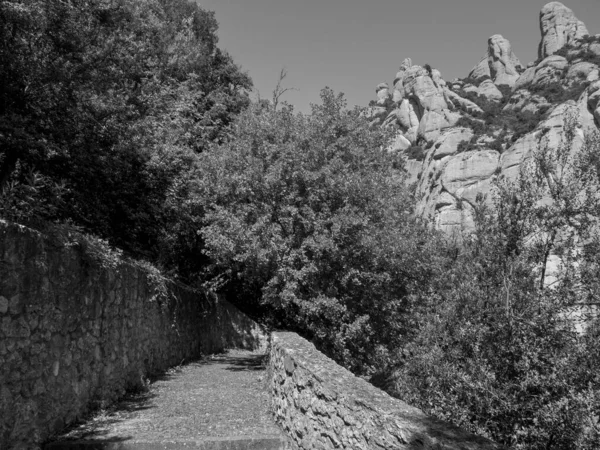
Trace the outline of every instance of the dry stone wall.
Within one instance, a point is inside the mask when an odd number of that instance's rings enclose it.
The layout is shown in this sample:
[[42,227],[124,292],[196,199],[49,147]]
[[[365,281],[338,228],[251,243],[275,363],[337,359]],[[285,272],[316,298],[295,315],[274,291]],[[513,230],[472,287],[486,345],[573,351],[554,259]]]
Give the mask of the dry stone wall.
[[498,448],[493,442],[470,434],[458,428],[427,416],[420,410],[390,396],[349,372],[321,353],[310,343],[296,334],[287,332],[277,332],[272,335],[270,358],[270,378],[275,418],[291,439],[295,448],[309,450],[350,449],[379,449],[392,450],[397,449],[476,450],[489,450]]
[[172,283],[162,284],[150,270],[117,260],[105,268],[93,254],[93,250],[42,235],[30,229],[0,221],[0,449],[35,448],[37,444],[93,407],[116,398],[127,390],[142,385],[146,376],[200,355],[231,347],[254,348],[260,343],[260,331],[256,324],[224,301],[198,293]]

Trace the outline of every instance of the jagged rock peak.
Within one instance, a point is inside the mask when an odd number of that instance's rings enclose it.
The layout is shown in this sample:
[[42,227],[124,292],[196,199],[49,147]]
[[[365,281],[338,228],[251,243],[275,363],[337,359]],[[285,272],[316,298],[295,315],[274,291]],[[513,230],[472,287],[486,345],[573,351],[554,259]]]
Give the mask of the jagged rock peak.
[[489,76],[497,86],[504,84],[512,86],[519,77],[519,70],[523,67],[518,58],[512,50],[510,42],[501,35],[497,34],[492,36],[488,40],[488,44],[486,54],[482,59],[471,71],[468,76],[470,78],[478,79],[484,76]]
[[540,28],[542,36],[538,51],[538,55],[539,59],[543,59],[555,53],[566,45],[571,43],[577,39],[589,34],[585,24],[577,18],[572,10],[559,2],[550,2],[543,7],[540,13]]
[[384,89],[389,89],[388,83],[384,82],[380,83],[376,86],[376,93]]
[[399,70],[395,77],[394,84],[395,85],[403,78],[405,73],[409,69],[413,66],[411,58],[405,58],[399,68]]
[[492,36],[488,40],[488,63],[490,70],[490,75],[496,85],[500,85],[504,84],[512,86],[519,76],[519,70],[523,67],[518,58],[512,50],[510,42],[501,35],[497,34]]
[[412,67],[413,66],[411,58],[407,58],[405,59],[404,59],[400,67],[400,71],[404,71]]
[[387,83],[383,82],[384,83],[379,83],[376,88],[377,99],[377,103],[380,105],[385,105],[385,104],[389,97],[390,96],[389,91],[389,87]]

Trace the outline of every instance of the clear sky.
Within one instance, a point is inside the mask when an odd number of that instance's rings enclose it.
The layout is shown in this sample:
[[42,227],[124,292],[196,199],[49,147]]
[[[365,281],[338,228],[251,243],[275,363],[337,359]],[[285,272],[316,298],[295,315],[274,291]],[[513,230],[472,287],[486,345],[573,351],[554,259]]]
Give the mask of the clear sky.
[[[414,64],[428,64],[440,70],[445,80],[465,76],[484,54],[489,36],[499,34],[510,40],[514,51],[524,65],[536,59],[540,34],[538,20],[540,10],[548,0],[195,0],[205,9],[215,11],[219,25],[220,46],[228,51],[239,65],[250,74],[262,98],[270,98],[282,67],[287,68],[288,75],[283,87],[293,87],[299,90],[287,93],[284,98],[300,111],[308,112],[310,103],[319,102],[319,91],[326,86],[345,94],[350,105],[365,105],[375,97],[375,86],[383,81],[391,83],[403,58],[411,57]],[[564,4],[573,10],[578,18],[585,22],[591,34],[600,33],[600,0],[564,0]]]

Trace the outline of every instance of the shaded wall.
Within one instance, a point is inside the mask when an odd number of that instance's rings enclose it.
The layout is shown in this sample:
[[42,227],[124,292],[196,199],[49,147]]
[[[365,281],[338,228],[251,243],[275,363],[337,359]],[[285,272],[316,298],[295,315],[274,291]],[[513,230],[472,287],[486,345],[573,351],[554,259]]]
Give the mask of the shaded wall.
[[91,407],[97,407],[122,395],[126,390],[142,385],[146,376],[193,358],[230,347],[253,348],[260,344],[261,334],[256,324],[226,302],[162,280],[156,271],[103,254],[103,249],[77,243],[64,236],[51,238],[21,226],[0,221],[0,449],[30,448],[79,417]]

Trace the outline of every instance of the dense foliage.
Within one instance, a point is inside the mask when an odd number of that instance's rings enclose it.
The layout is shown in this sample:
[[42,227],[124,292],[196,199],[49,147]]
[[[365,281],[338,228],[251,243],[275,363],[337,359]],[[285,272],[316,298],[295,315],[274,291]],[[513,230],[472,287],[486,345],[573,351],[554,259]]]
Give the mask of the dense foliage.
[[[387,381],[387,387],[393,393],[433,414],[517,449],[595,449],[600,445],[600,343],[600,331],[594,311],[598,290],[598,248],[597,226],[600,213],[597,157],[600,146],[600,136],[591,137],[577,153],[578,141],[574,119],[571,115],[561,145],[553,150],[543,146],[524,168],[516,184],[498,182],[494,210],[480,209],[475,233],[458,248],[446,247],[442,265],[438,266],[429,291],[414,312],[420,330],[415,339],[403,350],[395,371]],[[545,271],[551,253],[561,259],[560,275],[557,280],[549,279]],[[584,333],[576,332],[574,323],[586,329]]]
[[[186,218],[179,212],[187,196],[187,183],[196,155],[210,143],[224,139],[226,126],[249,102],[244,90],[251,86],[250,80],[217,45],[215,16],[184,0],[118,0],[32,1],[2,0],[0,4],[0,189],[1,193],[0,212],[6,217],[23,222],[39,219],[71,223],[110,240],[114,244],[136,255],[155,260],[164,259],[166,264],[178,268],[180,258],[171,251],[183,237],[172,232],[182,233]],[[187,237],[183,247],[196,244]]]
[[294,328],[309,336],[332,356],[361,373],[370,373],[387,360],[389,352],[405,340],[409,327],[402,316],[409,293],[427,274],[426,231],[412,216],[412,198],[404,185],[398,158],[385,150],[389,137],[384,131],[372,129],[358,110],[346,111],[343,97],[325,89],[322,94],[323,105],[314,105],[311,115],[295,115],[289,107],[277,112],[267,108],[253,108],[242,115],[232,131],[237,139],[202,155],[198,196],[207,209],[203,231],[208,253],[214,263],[213,272],[238,299],[268,305],[274,325]]

